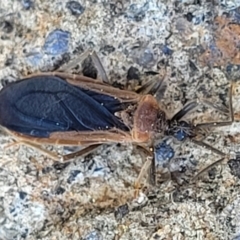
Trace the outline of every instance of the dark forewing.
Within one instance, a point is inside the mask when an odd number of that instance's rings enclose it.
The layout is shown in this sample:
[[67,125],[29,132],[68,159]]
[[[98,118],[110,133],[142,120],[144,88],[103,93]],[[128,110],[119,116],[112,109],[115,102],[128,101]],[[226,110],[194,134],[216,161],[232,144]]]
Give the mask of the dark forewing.
[[115,112],[123,109],[123,104],[117,99],[113,97],[77,87],[70,84],[58,77],[50,76],[40,76],[18,81],[7,86],[0,91],[0,124],[9,129],[25,134],[38,137],[48,137],[51,132],[68,131],[74,130],[81,131],[105,130],[115,127],[125,131],[127,128],[114,114]]

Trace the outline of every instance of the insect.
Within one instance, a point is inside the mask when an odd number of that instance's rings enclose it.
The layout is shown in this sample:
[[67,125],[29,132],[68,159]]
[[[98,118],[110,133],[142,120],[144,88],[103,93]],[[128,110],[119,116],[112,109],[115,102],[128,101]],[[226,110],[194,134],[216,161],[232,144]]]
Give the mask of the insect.
[[[181,141],[189,138],[201,146],[207,147],[221,155],[225,154],[201,141],[194,140],[199,131],[203,127],[227,125],[231,123],[233,118],[231,109],[231,120],[227,122],[215,123],[205,123],[197,125],[181,120],[184,116],[199,105],[199,101],[192,101],[186,105],[170,119],[167,119],[165,112],[158,103],[158,99],[162,94],[162,81],[154,82],[148,82],[139,89],[137,93],[130,91],[117,89],[102,81],[89,78],[64,72],[59,71],[28,76],[28,77],[10,84],[3,88],[0,92],[0,124],[4,129],[15,137],[22,143],[35,147],[49,155],[56,160],[59,160],[59,156],[46,150],[42,149],[39,145],[46,144],[55,144],[67,146],[83,146],[87,147],[79,152],[63,156],[63,160],[67,160],[92,150],[101,144],[116,143],[133,143],[142,146],[147,152],[150,157],[150,161],[143,167],[138,179],[140,180],[153,158],[154,146],[157,140],[162,138],[166,135],[170,135]],[[106,79],[106,75],[97,56],[93,53],[91,57],[100,70],[101,76]],[[74,64],[70,63],[68,67]]]

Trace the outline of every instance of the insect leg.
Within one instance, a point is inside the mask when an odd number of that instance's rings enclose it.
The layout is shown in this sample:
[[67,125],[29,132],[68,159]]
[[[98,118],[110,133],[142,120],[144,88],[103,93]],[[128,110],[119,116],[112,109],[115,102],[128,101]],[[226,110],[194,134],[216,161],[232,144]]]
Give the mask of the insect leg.
[[[224,153],[213,147],[207,144],[202,141],[198,141],[194,139],[192,139],[193,142],[201,146],[209,149],[215,153],[223,157],[220,159],[219,159],[203,169],[193,178],[196,179],[204,173],[213,167],[224,161],[228,156]],[[234,119],[234,114],[232,106],[232,83],[229,90],[229,107],[230,119],[229,121],[225,121],[219,122],[197,124],[196,127],[196,128],[207,127],[213,127],[230,125],[233,123]]]
[[213,167],[223,162],[228,156],[228,155],[217,149],[206,143],[202,141],[194,140],[196,139],[191,139],[192,142],[202,147],[206,148],[219,155],[223,157],[220,159],[219,159],[206,167],[205,167],[196,174],[196,176],[194,176],[193,180],[195,180],[196,179],[209,170]]
[[74,158],[81,156],[84,156],[90,153],[96,149],[103,144],[93,144],[95,145],[91,145],[85,148],[73,153],[67,154],[62,157],[64,162],[71,160]]
[[[46,156],[47,156],[55,161],[59,161],[59,160],[61,157],[57,154],[50,151],[41,147],[41,146],[27,141],[21,140],[16,142],[13,144],[20,145],[25,145],[35,149],[40,152]],[[12,143],[11,147],[13,145]],[[8,145],[7,147],[9,147]]]
[[172,117],[171,121],[178,121],[182,118],[187,114],[188,114],[193,110],[199,105],[199,102],[197,100],[195,101],[196,100],[192,101],[187,104],[178,112]]
[[102,80],[105,84],[106,83],[110,84],[105,70],[96,52],[94,51],[89,50],[83,53],[83,54],[76,58],[64,65],[59,68],[58,71],[63,72],[69,71],[70,70],[89,56],[90,56],[97,70],[99,75],[98,79]]
[[[229,90],[229,109],[228,113],[230,114],[230,120],[226,121],[217,122],[203,123],[198,124],[194,126],[196,130],[202,130],[205,128],[207,128],[231,125],[233,123],[234,119],[234,114],[232,104],[232,85],[231,83]],[[197,140],[193,138],[192,137],[191,141],[200,146],[208,149],[217,154],[221,156],[222,158],[218,160],[206,167],[201,170],[194,178],[195,179],[213,167],[225,160],[228,156],[228,155],[217,149],[202,141],[205,139]],[[174,115],[175,116],[171,119],[177,120],[181,119],[184,115],[194,108],[194,105],[197,106],[197,102],[196,101],[192,103],[190,103],[184,107],[181,111]],[[223,111],[213,104],[207,101],[203,100],[202,103],[206,105],[210,106],[217,110],[221,112],[226,113],[226,111]]]
[[222,159],[219,159],[213,163],[204,168],[197,173],[196,176],[194,176],[192,180],[195,180],[201,176],[206,172],[208,171],[213,167],[221,163],[226,159],[224,158],[220,158]]
[[73,59],[67,63],[61,66],[58,70],[58,71],[62,72],[66,72],[77,66],[80,63],[84,61],[82,60],[84,60],[91,54],[91,50],[88,50],[86,51],[82,54],[76,58]]
[[99,80],[99,78],[100,76],[100,78],[104,83],[111,84],[111,83],[108,78],[105,70],[96,52],[94,51],[90,53],[90,56],[97,70],[99,75],[100,75],[98,78]]
[[165,69],[164,72],[164,73],[159,76],[157,80],[155,79],[153,79],[147,82],[138,89],[136,91],[137,93],[142,94],[144,95],[149,94],[153,95],[158,101],[162,99],[164,95],[164,93],[166,89],[166,79],[170,78],[169,77],[169,75]]
[[221,156],[226,156],[226,154],[219,150],[206,143],[202,141],[194,140],[196,139],[191,139],[192,142],[204,148],[206,148],[217,154]]
[[47,156],[55,161],[58,161],[62,160],[65,162],[70,161],[77,157],[81,157],[86,155],[98,148],[101,144],[92,145],[75,152],[69,154],[63,155],[58,155],[52,152],[42,148],[42,147],[36,144],[31,143],[22,141],[20,142],[19,142],[16,144],[26,145],[33,148]]
[[216,106],[208,101],[203,99],[199,100],[194,100],[190,102],[186,105],[178,112],[172,117],[171,121],[178,121],[193,110],[201,103],[205,105],[209,106],[215,109],[220,112],[225,113],[229,113],[231,119],[228,121],[217,122],[203,123],[198,124],[194,127],[199,127],[197,128],[204,127],[211,127],[222,126],[231,125],[234,120],[234,115],[232,105],[232,85],[231,83],[229,90],[229,110],[227,111]]
[[64,161],[68,161],[73,159],[77,157],[86,155],[98,148],[98,147],[102,145],[103,144],[93,144],[86,147],[85,148],[73,153],[67,154],[62,156],[47,150],[41,147],[40,144],[35,143],[25,140],[20,139],[18,141],[16,136],[14,137],[16,141],[6,146],[5,145],[5,149],[11,147],[15,145],[25,145],[35,149],[40,152],[47,156],[55,161],[63,160]]
[[136,190],[137,192],[141,187],[141,182],[144,176],[148,173],[149,173],[149,181],[151,184],[155,184],[155,162],[152,151],[145,148],[145,147],[138,145],[137,147],[140,151],[140,153],[142,153],[145,155],[144,158],[147,154],[147,156],[146,160],[141,168],[140,172],[138,176],[138,177],[135,182],[134,187]]
[[[226,154],[211,146],[207,144],[202,141],[199,141],[192,139],[193,142],[203,147],[205,147],[209,149],[222,157],[223,158],[219,159],[201,170],[197,174],[193,179],[194,180],[198,178],[204,173],[211,169],[213,167],[221,163],[228,157],[227,154]],[[230,119],[229,121],[225,121],[214,123],[204,123],[196,125],[196,128],[207,127],[208,127],[227,126],[232,124],[234,120],[234,114],[232,106],[232,85],[231,85],[229,93],[229,107]]]
[[[234,115],[232,103],[232,89],[233,87],[232,82],[229,89],[229,110],[228,112],[230,116],[230,120],[226,121],[216,122],[202,123],[198,124],[195,126],[196,128],[207,127],[211,127],[226,126],[231,125],[234,121]],[[217,110],[222,112],[221,110],[212,104],[210,105]]]

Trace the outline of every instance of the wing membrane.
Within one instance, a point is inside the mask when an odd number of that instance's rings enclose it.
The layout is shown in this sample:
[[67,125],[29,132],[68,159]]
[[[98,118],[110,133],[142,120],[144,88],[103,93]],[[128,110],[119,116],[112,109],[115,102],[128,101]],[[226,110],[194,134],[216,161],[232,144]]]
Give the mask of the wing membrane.
[[37,137],[48,137],[52,132],[71,131],[86,131],[103,130],[115,128],[127,131],[127,127],[114,114],[115,112],[124,109],[124,104],[118,98],[98,92],[72,85],[60,78],[55,76],[37,76],[30,78],[21,80],[9,85],[0,91],[0,124],[9,129],[21,133]]

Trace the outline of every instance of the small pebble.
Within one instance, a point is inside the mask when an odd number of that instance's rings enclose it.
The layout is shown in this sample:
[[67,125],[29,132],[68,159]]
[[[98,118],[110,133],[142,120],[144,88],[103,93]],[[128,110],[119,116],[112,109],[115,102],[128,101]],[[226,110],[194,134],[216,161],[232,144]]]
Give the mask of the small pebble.
[[146,3],[141,7],[140,7],[136,4],[131,4],[127,12],[126,17],[137,22],[138,22],[142,21],[145,17],[145,15],[149,8],[149,4],[148,2]]
[[26,62],[27,61],[29,65],[36,67],[40,65],[43,58],[43,54],[40,52],[34,51],[32,52],[27,54],[26,58]]
[[53,56],[60,55],[67,52],[68,50],[69,44],[70,34],[68,31],[64,31],[60,29],[53,30],[55,31],[50,32],[46,38],[43,48],[44,52],[50,55],[55,55]]
[[239,178],[240,178],[240,157],[238,156],[237,155],[236,159],[231,159],[228,161],[228,165],[230,169],[231,174]]
[[163,45],[161,48],[162,52],[166,55],[172,55],[173,51],[173,50],[170,49],[167,45]]
[[33,2],[30,0],[21,0],[21,3],[25,10],[28,10],[33,7]]
[[189,22],[191,22],[193,18],[193,14],[190,12],[189,12],[185,15],[184,16]]
[[127,76],[127,80],[139,80],[140,78],[140,73],[138,69],[132,66],[128,69]]
[[26,192],[20,191],[19,194],[19,198],[23,200],[24,199],[26,198],[27,194]]
[[164,162],[169,160],[173,158],[175,153],[172,147],[171,148],[170,143],[169,145],[165,139],[163,142],[161,142],[155,146],[154,150],[155,150],[154,152],[156,163],[162,165]]
[[84,240],[103,240],[102,234],[98,231],[97,230],[93,230],[93,231],[87,234],[83,239]]
[[120,206],[115,210],[114,214],[115,218],[119,221],[120,220],[129,213],[129,208],[127,204],[125,204]]
[[70,173],[70,175],[68,179],[67,178],[67,183],[71,184],[74,180],[75,182],[76,177],[82,172],[79,170],[72,170]]
[[138,59],[137,58],[137,63],[142,66],[144,67],[148,67],[154,60],[154,57],[152,51],[149,49],[145,49],[140,55]]
[[0,31],[4,31],[3,32],[8,34],[12,32],[13,30],[13,25],[8,21],[4,21],[0,22]]
[[60,185],[55,191],[56,194],[59,195],[63,194],[65,191],[66,190],[62,187]]
[[76,16],[80,16],[84,11],[85,10],[84,8],[79,2],[75,1],[69,1],[68,3],[67,1],[66,8],[68,8],[72,15]]
[[115,47],[114,47],[111,45],[106,45],[100,49],[100,52],[105,55],[109,54],[115,51]]

